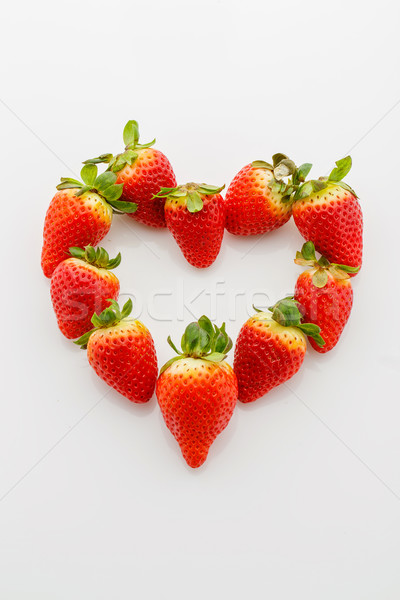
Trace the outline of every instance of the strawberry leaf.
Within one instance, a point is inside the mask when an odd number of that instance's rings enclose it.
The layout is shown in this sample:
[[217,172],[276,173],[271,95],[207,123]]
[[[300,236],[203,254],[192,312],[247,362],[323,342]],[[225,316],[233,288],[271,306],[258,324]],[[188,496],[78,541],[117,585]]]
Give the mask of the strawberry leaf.
[[85,250],[81,248],[77,247],[70,247],[69,250],[69,252],[72,257],[81,259],[85,257]]
[[169,336],[168,335],[167,341],[171,348],[179,355],[181,355],[181,353],[176,347],[172,341],[171,337]]
[[109,163],[113,157],[113,155],[109,153],[105,154],[103,154],[98,157],[97,157],[83,161],[83,164],[92,164]]
[[91,190],[91,187],[87,185],[84,185],[79,188],[79,189],[75,194],[75,196],[79,196],[78,197]]
[[[354,190],[353,188],[352,188],[346,183],[342,181],[338,182],[334,182],[338,185],[344,189],[348,191],[353,194],[357,199],[358,197],[358,196]],[[332,183],[334,183],[333,181]]]
[[203,315],[198,321],[199,326],[207,332],[211,339],[213,337],[214,333],[214,329],[212,324],[210,320],[207,316]]
[[130,146],[134,146],[138,143],[139,139],[139,130],[137,121],[133,120],[129,120],[125,126],[123,132],[123,137],[124,143],[126,147]]
[[195,213],[201,211],[203,207],[203,201],[200,195],[197,191],[191,190],[187,192],[187,203],[186,203],[188,211],[191,213]]
[[272,318],[277,322],[283,326],[299,326],[302,315],[295,301],[287,299],[285,299],[278,302],[273,308],[272,314]]
[[97,174],[98,170],[96,165],[92,163],[88,163],[90,164],[85,164],[83,168],[81,170],[81,177],[84,183],[89,186],[94,186],[95,181],[97,177]]
[[358,273],[359,269],[360,271],[360,266],[354,267],[353,267],[346,265],[334,263],[332,263],[332,266],[336,267],[348,273]]
[[56,189],[60,191],[66,189],[73,189],[78,188],[78,189],[82,187],[82,183],[81,182],[77,182],[74,180],[66,178],[64,178],[64,181],[56,186]]
[[310,163],[304,163],[297,169],[293,176],[293,185],[297,185],[305,181],[307,176],[312,168],[312,164]]
[[309,323],[304,323],[306,324],[301,324],[297,327],[304,333],[309,337],[310,337],[316,342],[319,347],[321,347],[325,345],[325,341],[320,334],[320,329],[317,325]]
[[272,156],[273,166],[274,170],[275,169],[277,165],[283,161],[289,158],[287,155],[281,153],[277,153]]
[[94,263],[96,260],[96,252],[93,246],[87,246],[85,249],[85,257],[88,263]]
[[155,144],[156,143],[156,139],[154,138],[152,141],[144,144],[137,144],[136,143],[135,148],[140,149],[144,149],[149,148]]
[[82,349],[86,349],[87,347],[88,342],[91,335],[93,333],[97,330],[97,326],[81,336],[80,338],[74,341],[74,344],[79,345]]
[[202,353],[204,347],[208,345],[209,341],[209,337],[206,331],[200,327],[198,323],[194,322],[189,324],[185,331],[184,336],[182,347],[185,353],[189,355],[200,356]]
[[119,266],[121,262],[121,253],[119,252],[115,258],[110,260],[109,261],[107,267],[108,270],[111,270]]
[[260,169],[265,169],[273,171],[273,167],[274,168],[270,163],[260,160],[256,160],[251,163],[252,167],[257,169],[262,168]]
[[96,178],[94,182],[94,186],[100,193],[105,191],[106,189],[114,184],[115,184],[117,177],[114,172],[109,171],[105,171],[105,172],[101,174]]
[[133,304],[131,298],[129,298],[123,306],[121,313],[121,319],[123,319],[127,317],[131,312],[133,307]]
[[352,166],[352,160],[350,156],[348,156],[335,162],[336,168],[333,169],[328,178],[329,181],[338,182],[342,180],[346,176],[350,170]]
[[116,201],[107,199],[107,201],[112,207],[118,211],[129,214],[135,213],[138,207],[139,206],[135,203],[122,201]]
[[198,191],[202,194],[207,195],[211,195],[218,194],[224,189],[225,185],[219,187],[206,184],[200,184],[198,187]]
[[305,260],[316,261],[315,247],[313,242],[311,241],[307,241],[309,242],[304,243],[302,247],[301,254]]
[[103,190],[103,193],[104,197],[110,204],[118,200],[122,194],[123,190],[123,184],[116,184],[109,186]]

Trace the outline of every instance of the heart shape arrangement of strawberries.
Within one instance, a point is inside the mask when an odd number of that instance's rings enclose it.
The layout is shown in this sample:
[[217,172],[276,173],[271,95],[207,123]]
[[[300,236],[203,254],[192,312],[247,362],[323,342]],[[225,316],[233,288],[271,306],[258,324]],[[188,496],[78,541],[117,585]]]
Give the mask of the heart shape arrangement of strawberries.
[[[353,301],[351,278],[361,269],[363,227],[362,214],[357,195],[344,179],[353,164],[349,156],[338,161],[328,177],[307,180],[312,164],[306,163],[298,167],[284,154],[274,154],[271,163],[257,160],[243,167],[230,183],[224,199],[221,194],[224,187],[192,182],[178,185],[171,165],[166,156],[154,147],[155,140],[146,144],[139,143],[138,123],[132,120],[124,128],[123,137],[125,148],[120,154],[106,154],[84,161],[80,180],[62,178],[45,216],[42,264],[44,275],[51,279],[50,290],[53,307],[61,333],[86,350],[88,360],[99,377],[129,400],[136,403],[147,403],[155,392],[166,425],[176,439],[188,465],[196,469],[205,462],[211,444],[229,423],[237,401],[253,402],[290,378],[301,368],[308,343],[319,353],[328,352],[336,345],[349,318]],[[186,259],[193,267],[206,268],[216,261],[226,228],[231,234],[246,236],[266,233],[284,225],[292,217],[305,242],[295,258],[295,263],[306,268],[298,277],[293,295],[280,300],[266,310],[258,310],[241,328],[235,347],[233,368],[225,361],[232,344],[223,324],[219,328],[205,316],[187,326],[178,349],[169,337],[168,342],[175,354],[159,371],[153,338],[145,325],[131,318],[132,303],[129,299],[122,308],[118,305],[119,281],[112,271],[121,261],[120,253],[111,260],[106,250],[98,245],[108,232],[115,213],[122,213],[151,227],[169,229]],[[106,169],[98,175],[98,165],[105,163]]]

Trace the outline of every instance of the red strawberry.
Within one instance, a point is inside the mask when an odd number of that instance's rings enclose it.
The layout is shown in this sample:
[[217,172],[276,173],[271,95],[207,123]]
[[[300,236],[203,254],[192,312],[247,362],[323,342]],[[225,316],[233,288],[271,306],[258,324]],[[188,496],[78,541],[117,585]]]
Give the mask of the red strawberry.
[[111,227],[113,209],[125,212],[135,210],[135,206],[118,200],[122,192],[122,185],[115,185],[116,177],[114,173],[107,172],[97,176],[97,167],[93,165],[85,165],[81,171],[82,182],[69,178],[62,178],[60,184],[56,187],[59,191],[52,200],[45,217],[41,263],[43,271],[46,277],[51,277],[56,266],[68,257],[70,247],[84,247],[88,245],[96,246],[105,236]]
[[314,243],[316,250],[331,262],[347,265],[353,267],[360,267],[362,263],[363,237],[363,221],[361,208],[355,192],[342,180],[351,168],[352,162],[349,156],[336,162],[336,166],[328,177],[323,177],[318,180],[307,181],[299,187],[294,195],[293,214],[295,222],[301,234],[306,240]]
[[192,265],[198,268],[204,268],[210,266],[215,260],[219,253],[224,233],[225,209],[223,198],[219,193],[223,188],[202,184],[189,183],[175,188],[162,188],[158,194],[165,203],[165,217],[168,228],[173,235],[187,261]]
[[270,312],[259,312],[248,320],[242,327],[237,340],[235,349],[234,368],[238,380],[239,392],[239,400],[245,403],[254,401],[263,396],[273,388],[283,383],[292,377],[299,369],[304,359],[306,348],[306,335],[312,336],[318,344],[323,345],[324,341],[319,334],[319,328],[315,324],[301,323],[302,316],[295,301],[289,297],[278,302],[275,306],[270,308]]
[[89,362],[99,377],[109,385],[131,401],[137,403],[144,403],[150,400],[154,392],[157,376],[157,359],[153,339],[148,329],[140,321],[127,318],[132,309],[132,303],[130,299],[126,302],[121,311],[116,301],[110,299],[110,307],[105,309],[100,315],[94,314],[92,318],[93,329],[74,342],[83,348],[87,348],[87,354]]
[[210,446],[218,435],[225,429],[231,419],[237,400],[237,381],[233,369],[225,362],[226,354],[232,346],[232,342],[226,333],[224,323],[220,329],[212,325],[208,318],[204,316],[197,321],[188,325],[182,339],[182,354],[177,350],[169,337],[168,342],[178,355],[167,362],[161,370],[156,389],[156,394],[166,425],[178,442],[184,458],[189,466],[193,468],[201,466],[206,460]]
[[159,228],[166,226],[164,215],[164,201],[156,195],[162,187],[176,187],[176,179],[171,164],[163,153],[151,147],[155,142],[155,140],[147,144],[139,144],[139,134],[138,123],[131,119],[125,126],[123,134],[125,149],[123,153],[115,155],[109,154],[104,154],[96,158],[84,162],[87,163],[96,163],[105,162],[109,164],[108,169],[117,174],[117,184],[123,184],[123,191],[121,199],[127,202],[137,203],[137,211],[129,214],[130,217],[147,225]]
[[305,271],[298,277],[295,290],[294,298],[299,303],[301,312],[306,320],[319,326],[321,335],[325,341],[325,345],[321,347],[311,337],[309,341],[314,349],[321,353],[328,352],[336,345],[349,318],[353,301],[353,292],[351,283],[349,278],[351,273],[356,273],[358,268],[335,264],[322,257],[317,262],[314,245],[311,241],[304,244],[301,252],[297,252],[295,261],[298,265],[311,267],[312,271]]
[[66,338],[75,339],[83,335],[92,327],[91,318],[93,314],[102,312],[109,305],[108,298],[117,300],[119,292],[119,279],[109,270],[117,267],[120,263],[121,257],[120,252],[115,259],[110,260],[107,252],[102,248],[95,249],[91,246],[86,246],[85,249],[70,247],[70,253],[71,257],[61,262],[56,268],[52,275],[50,289],[53,306],[57,319],[59,328]]
[[[294,190],[292,184],[293,178],[297,172],[295,164],[285,155],[276,153],[273,157],[273,164],[262,161],[255,161],[245,166],[235,177],[229,186],[226,195],[226,229],[232,234],[245,236],[265,233],[280,227],[289,220],[292,212],[290,197]],[[288,183],[283,182],[283,177],[293,176]]]

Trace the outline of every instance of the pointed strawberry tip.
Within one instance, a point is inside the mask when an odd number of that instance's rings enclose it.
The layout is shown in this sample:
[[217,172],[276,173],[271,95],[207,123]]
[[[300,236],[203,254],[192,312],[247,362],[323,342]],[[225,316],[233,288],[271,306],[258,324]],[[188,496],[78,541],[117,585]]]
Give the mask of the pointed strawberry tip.
[[188,466],[194,469],[201,467],[205,463],[208,456],[209,451],[209,447],[206,449],[199,450],[196,448],[182,449],[182,454]]

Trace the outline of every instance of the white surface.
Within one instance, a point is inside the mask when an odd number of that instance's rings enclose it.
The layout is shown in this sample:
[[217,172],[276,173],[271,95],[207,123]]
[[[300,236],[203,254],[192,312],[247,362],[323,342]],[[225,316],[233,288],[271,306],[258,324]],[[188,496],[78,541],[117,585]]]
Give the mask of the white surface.
[[[400,489],[398,271],[399,192],[397,188],[399,112],[400,89],[398,75],[398,2],[283,2],[248,1],[56,2],[25,0],[3,7],[1,46],[2,217],[2,345],[3,389],[0,418],[0,598],[18,599],[223,598],[335,600],[397,600],[400,595]],[[298,162],[313,161],[318,176],[351,150],[354,166],[348,180],[359,193],[365,217],[365,263],[355,282],[354,311],[339,346],[326,357],[309,351],[302,371],[286,385],[250,406],[239,405],[228,429],[213,446],[205,467],[190,471],[162,420],[155,399],[145,407],[131,405],[96,378],[82,353],[58,333],[49,298],[49,283],[40,272],[40,254],[43,218],[60,176],[78,174],[81,159],[121,148],[122,127],[130,117],[139,120],[143,142],[157,136],[157,146],[169,156],[180,182],[199,180],[214,184],[227,183],[244,164],[282,150]],[[252,302],[252,292],[265,292],[273,301],[291,290],[300,271],[292,257],[303,241],[292,223],[262,239],[225,237],[220,257],[210,269],[199,273],[187,265],[168,232],[148,229],[117,217],[104,244],[111,253],[120,249],[124,259],[118,271],[122,292],[136,295],[139,313],[155,337],[160,365],[171,355],[165,339],[170,332],[176,341],[192,317],[183,300],[197,316],[210,312],[236,336]]]

